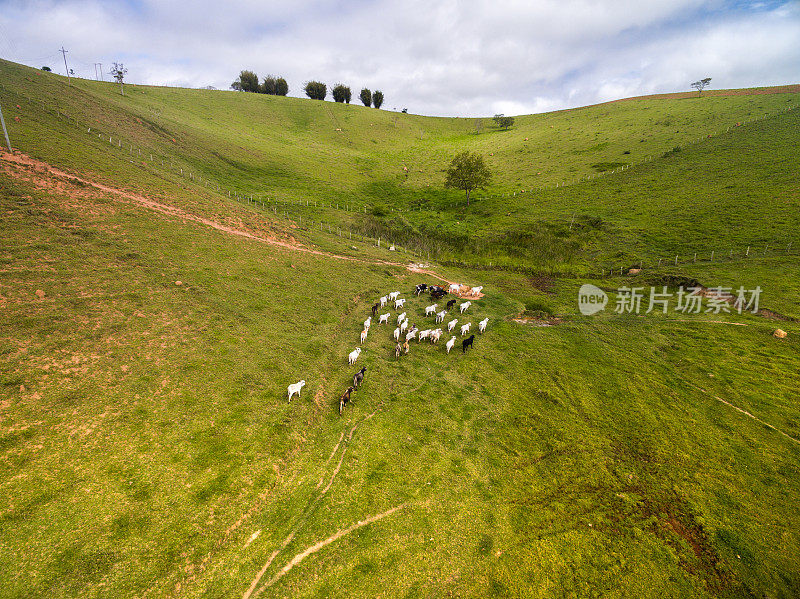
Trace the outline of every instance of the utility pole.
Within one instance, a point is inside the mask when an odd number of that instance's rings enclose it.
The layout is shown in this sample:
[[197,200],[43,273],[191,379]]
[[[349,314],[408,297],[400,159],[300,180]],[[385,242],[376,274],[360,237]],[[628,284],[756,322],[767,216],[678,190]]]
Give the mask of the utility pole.
[[3,131],[4,133],[7,146],[10,153],[12,152],[12,150],[9,138],[7,132],[5,122],[3,117],[1,107],[0,109],[0,124],[2,124]]
[[100,74],[101,81],[104,81],[104,79],[102,67],[102,63],[98,63],[98,64],[100,68],[99,70]]
[[63,44],[62,47],[60,51],[62,53],[64,60],[66,73],[68,77],[68,83],[71,83],[71,80],[68,65],[67,67],[66,55],[67,51],[63,48]]
[[98,80],[97,69],[97,67],[98,63],[94,63],[95,73],[95,79]]

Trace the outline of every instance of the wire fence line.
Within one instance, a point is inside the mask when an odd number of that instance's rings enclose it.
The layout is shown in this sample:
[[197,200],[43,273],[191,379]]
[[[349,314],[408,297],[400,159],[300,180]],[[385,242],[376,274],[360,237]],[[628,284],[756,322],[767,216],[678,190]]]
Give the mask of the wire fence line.
[[[311,232],[317,232],[392,250],[403,250],[430,259],[432,254],[435,259],[440,252],[427,243],[404,236],[404,245],[384,236],[371,236],[351,226],[347,227],[338,222],[301,214],[301,210],[333,210],[352,213],[366,213],[375,208],[366,203],[351,201],[296,200],[262,192],[249,193],[223,186],[213,179],[193,171],[186,162],[159,151],[140,147],[93,124],[81,123],[77,117],[70,116],[61,108],[6,87],[0,82],[0,90],[21,97],[20,101],[38,105],[61,121],[80,129],[86,126],[86,133],[108,143],[108,147],[129,155],[124,158],[137,167],[159,167],[216,193],[282,217],[297,228]],[[633,266],[598,265],[597,272],[590,276],[604,277],[627,273],[636,268],[642,269],[702,262],[716,262],[750,257],[753,246],[748,246],[746,250],[709,251],[660,259],[647,264],[637,260]],[[496,263],[492,260],[463,261],[459,260],[441,260],[441,264],[481,269],[496,269],[524,272],[543,271],[541,267]],[[794,108],[788,107],[782,110],[740,122],[728,127],[726,131],[790,111]],[[575,179],[573,184],[629,170],[635,163],[617,169]],[[478,201],[483,199],[509,197],[545,189],[532,190],[484,195],[473,199]],[[763,256],[770,252],[786,255],[792,253],[792,241],[782,251],[776,244],[764,246]],[[720,134],[715,132],[688,143],[696,144]],[[413,208],[403,210],[390,208],[392,212],[413,212]],[[640,165],[652,161],[652,156],[648,156]],[[423,211],[421,203],[416,211]]]

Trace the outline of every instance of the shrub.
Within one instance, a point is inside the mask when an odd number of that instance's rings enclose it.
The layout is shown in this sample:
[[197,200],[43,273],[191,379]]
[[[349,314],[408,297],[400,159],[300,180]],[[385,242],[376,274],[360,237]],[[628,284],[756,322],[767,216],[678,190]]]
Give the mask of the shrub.
[[332,90],[332,94],[334,101],[341,103],[350,103],[351,95],[351,91],[349,87],[339,83],[334,86]]
[[231,88],[232,88],[238,91],[253,92],[259,92],[260,90],[259,79],[256,73],[248,70],[242,70],[240,73],[239,78],[231,84]]
[[360,93],[360,99],[365,107],[370,107],[372,102],[372,94],[370,90],[366,88],[363,88]]
[[276,81],[275,76],[269,75],[264,78],[263,83],[261,87],[261,92],[270,95],[275,95],[276,91]]
[[275,82],[275,94],[281,96],[287,96],[289,89],[287,81],[282,77],[278,77]]
[[375,108],[379,109],[384,101],[384,97],[381,91],[377,90],[372,94],[372,103]]
[[327,88],[326,84],[319,82],[315,81],[311,81],[306,83],[304,90],[307,96],[312,99],[324,100],[327,94]]

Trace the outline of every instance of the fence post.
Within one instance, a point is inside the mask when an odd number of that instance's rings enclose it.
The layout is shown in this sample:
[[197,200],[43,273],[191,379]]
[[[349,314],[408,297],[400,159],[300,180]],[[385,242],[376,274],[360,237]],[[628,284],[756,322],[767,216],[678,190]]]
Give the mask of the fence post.
[[713,262],[714,256],[714,252],[712,249],[710,261]]
[[750,246],[748,246],[747,249],[746,253],[746,257],[749,257]]
[[678,261],[678,255],[676,255],[675,258],[675,264],[677,267]]

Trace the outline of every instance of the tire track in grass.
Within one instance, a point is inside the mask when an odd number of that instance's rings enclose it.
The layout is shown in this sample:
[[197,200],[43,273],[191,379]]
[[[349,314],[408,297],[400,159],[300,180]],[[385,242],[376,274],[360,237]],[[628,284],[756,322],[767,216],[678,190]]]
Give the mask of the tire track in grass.
[[[318,503],[326,496],[341,468],[350,441],[359,426],[373,417],[381,409],[382,401],[373,412],[352,426],[347,436],[346,443],[340,455],[339,460],[330,477],[328,483],[301,513],[296,524],[278,548],[270,556],[265,564],[257,574],[247,591],[243,595],[243,599],[250,599],[259,583],[273,561],[289,544],[306,523],[309,517],[314,511]],[[324,468],[326,469],[341,445],[346,433],[342,431],[340,438],[326,462]],[[316,488],[320,487],[328,474],[324,471]],[[263,591],[264,586],[255,596]]]
[[[271,587],[294,567],[310,555],[357,529],[382,519],[390,515],[407,506],[407,503],[403,503],[388,510],[359,521],[347,528],[338,531],[329,537],[307,548],[302,552],[296,555],[272,578],[251,597],[255,599],[265,590]],[[249,599],[250,595],[246,595],[244,599]]]

